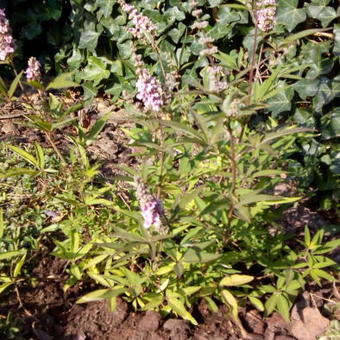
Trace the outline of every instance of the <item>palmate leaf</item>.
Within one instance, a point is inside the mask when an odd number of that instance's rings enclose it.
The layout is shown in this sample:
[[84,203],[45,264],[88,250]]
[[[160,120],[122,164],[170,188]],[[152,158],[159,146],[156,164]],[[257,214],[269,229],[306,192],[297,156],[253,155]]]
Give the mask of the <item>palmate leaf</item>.
[[288,31],[291,32],[299,23],[304,21],[306,18],[306,14],[305,9],[300,8],[296,8],[298,7],[298,0],[280,0],[279,3],[277,18],[278,23],[283,25],[287,27]]

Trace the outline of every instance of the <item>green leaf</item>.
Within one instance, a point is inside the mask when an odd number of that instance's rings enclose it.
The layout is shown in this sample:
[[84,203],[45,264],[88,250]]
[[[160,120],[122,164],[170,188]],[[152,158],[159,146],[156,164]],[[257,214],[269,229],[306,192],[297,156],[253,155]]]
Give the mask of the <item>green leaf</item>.
[[276,170],[272,169],[274,170],[264,170],[258,171],[252,174],[253,179],[254,178],[261,177],[267,177],[278,176],[285,175],[286,173],[285,171],[281,170]]
[[108,79],[110,75],[110,71],[107,69],[109,62],[108,58],[102,57],[90,56],[87,60],[88,63],[81,73],[81,77],[86,80],[88,81],[92,81],[94,85],[95,86],[96,86],[104,79]]
[[237,286],[245,284],[251,282],[254,278],[253,276],[245,275],[235,274],[233,275],[229,275],[223,278],[220,282],[220,286]]
[[325,29],[307,29],[294,34],[290,35],[281,42],[280,45],[281,46],[288,44],[288,45],[295,41],[307,36],[320,32],[325,31]]
[[8,97],[11,98],[12,98],[20,82],[20,80],[24,71],[21,71],[15,78],[11,84],[9,89],[8,92]]
[[279,138],[284,136],[289,135],[306,132],[312,132],[313,130],[309,128],[296,128],[292,127],[290,128],[286,128],[280,129],[275,132],[270,133],[266,134],[262,141],[262,143],[266,143],[271,142]]
[[41,119],[41,117],[37,115],[32,114],[26,117],[31,122],[34,127],[38,127],[40,129],[44,131],[48,131],[48,132],[52,131],[52,125],[49,121]]
[[140,243],[148,243],[148,241],[138,235],[130,233],[120,228],[116,227],[114,228],[115,232],[112,236],[115,237],[130,241]]
[[0,207],[0,239],[2,239],[4,234],[5,229],[5,225],[3,215],[3,211]]
[[219,308],[213,299],[208,296],[206,296],[205,298],[204,296],[204,301],[205,299],[211,311],[216,312],[218,312]]
[[269,205],[279,204],[290,203],[298,200],[302,198],[300,197],[284,197],[271,195],[263,194],[248,193],[241,196],[240,197],[240,204],[243,205],[248,205],[254,203],[260,202]]
[[190,296],[199,291],[202,287],[200,286],[188,286],[190,287],[186,287],[181,290],[183,291],[185,296]]
[[248,296],[248,297],[250,301],[259,311],[263,312],[265,307],[264,306],[260,299],[257,298],[252,296]]
[[94,142],[98,136],[105,126],[106,123],[108,119],[112,116],[112,112],[109,112],[107,113],[95,122],[95,123],[87,134],[85,135],[86,143],[87,146]]
[[277,309],[281,315],[282,315],[286,322],[289,322],[290,320],[290,309],[289,302],[286,296],[282,294],[281,295],[277,295],[277,302],[276,300]]
[[328,24],[337,17],[337,16],[336,12],[334,8],[329,6],[318,6],[310,4],[306,4],[307,13],[308,15],[313,18],[320,20],[322,27],[327,27]]
[[325,115],[321,117],[321,121],[322,127],[321,125],[322,138],[326,140],[333,138],[337,138],[340,137],[340,110],[338,109]]
[[39,166],[40,169],[44,169],[45,165],[45,158],[43,150],[39,143],[35,143],[35,147],[37,159]]
[[335,39],[334,43],[333,52],[335,56],[339,56],[340,54],[340,24],[336,24],[334,25],[334,29],[333,31],[335,36],[334,41]]
[[34,166],[38,168],[40,168],[38,160],[36,158],[26,151],[18,147],[10,145],[8,145],[9,149],[16,153],[17,154],[25,160],[30,163]]
[[14,168],[9,170],[8,170],[3,173],[0,173],[0,178],[2,178],[14,176],[23,176],[21,175],[35,176],[41,172],[39,171],[27,168]]
[[119,288],[113,289],[115,288],[111,289],[100,289],[89,293],[83,296],[79,299],[78,299],[76,303],[80,304],[82,303],[86,303],[90,302],[103,300],[118,296],[123,294],[128,290],[124,288]]
[[13,284],[15,283],[13,282],[6,282],[8,283],[4,283],[0,285],[0,294],[7,288]]
[[335,281],[335,278],[331,275],[329,274],[325,271],[321,269],[312,269],[311,275],[312,273],[317,276],[325,279],[331,282]]
[[97,15],[98,21],[100,21],[101,17],[104,16],[104,18],[110,17],[110,14],[111,16],[113,6],[116,2],[116,0],[96,0],[96,4],[98,5],[99,9]]
[[265,309],[266,315],[270,315],[274,310],[277,304],[277,300],[279,295],[278,295],[275,293],[274,293],[266,300],[265,305]]
[[164,301],[164,297],[163,294],[158,294],[150,293],[146,295],[144,295],[144,300],[145,298],[148,302],[149,301],[142,309],[143,310],[154,310],[158,308],[163,302]]
[[97,46],[98,39],[101,33],[100,30],[96,30],[95,25],[93,22],[91,23],[86,25],[82,31],[81,32],[79,43],[79,48],[82,49],[86,49],[90,51],[95,51],[95,50]]
[[197,325],[199,324],[197,322],[193,317],[185,308],[184,304],[178,299],[173,296],[167,292],[167,301],[171,309],[185,320],[187,320],[191,322],[192,324]]
[[47,87],[46,90],[53,89],[60,89],[65,88],[76,87],[80,86],[79,84],[73,81],[73,72],[68,72],[70,73],[63,73],[59,75],[50,82]]
[[3,79],[2,78],[1,76],[0,79],[0,92],[4,97],[8,97],[7,88],[5,83]]
[[15,278],[19,276],[21,272],[22,267],[24,264],[27,254],[27,252],[25,251],[23,256],[22,257],[18,262],[15,267],[13,273],[13,277]]
[[231,312],[232,315],[235,320],[238,320],[238,304],[236,299],[232,294],[230,291],[224,289],[224,290],[221,291],[221,294],[225,302],[230,306]]
[[209,253],[205,251],[201,251],[197,249],[196,249],[191,248],[187,250],[182,259],[183,262],[190,263],[205,263],[213,261],[217,259],[222,255],[218,254],[215,254]]
[[268,108],[271,112],[273,118],[276,118],[281,112],[290,111],[291,107],[292,99],[294,91],[291,87],[287,88],[286,89],[286,85],[283,81],[278,83],[277,88],[281,89],[278,94],[272,97],[267,101],[268,107]]
[[176,264],[174,261],[173,263],[171,263],[167,265],[163,266],[156,271],[155,274],[156,275],[161,275],[159,276],[167,274],[173,271]]
[[20,250],[18,251],[10,251],[2,253],[0,253],[0,260],[6,260],[11,258],[14,257],[22,255],[26,253],[26,250]]
[[193,137],[198,141],[196,142],[203,145],[207,145],[207,141],[203,138],[202,137],[202,133],[194,129],[183,123],[176,122],[172,121],[164,121],[164,120],[160,123],[164,126],[173,128],[176,132],[183,133],[189,135]]
[[311,237],[309,229],[307,225],[306,225],[304,229],[304,240],[307,247],[309,247],[309,246],[311,242]]
[[[99,255],[94,257],[83,266],[83,270],[85,270],[92,267],[97,265],[97,264],[102,262],[110,255],[106,254],[102,254],[104,255]],[[85,255],[82,252],[81,256]]]
[[306,17],[306,14],[304,9],[298,8],[298,0],[280,0],[279,3],[277,16],[277,20],[278,24],[281,24],[287,27],[288,31],[290,32],[301,22],[305,21]]

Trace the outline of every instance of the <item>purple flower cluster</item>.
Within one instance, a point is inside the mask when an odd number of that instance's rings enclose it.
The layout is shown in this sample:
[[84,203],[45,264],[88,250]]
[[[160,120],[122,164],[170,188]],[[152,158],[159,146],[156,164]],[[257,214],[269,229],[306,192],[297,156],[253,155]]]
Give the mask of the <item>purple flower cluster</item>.
[[214,92],[219,93],[223,91],[228,87],[228,83],[225,81],[221,81],[221,79],[224,75],[223,67],[216,65],[208,67],[208,71],[210,83],[210,91]]
[[260,30],[265,31],[270,31],[274,26],[276,19],[276,0],[264,0],[256,2],[256,4],[257,10],[255,11],[256,23],[257,26]]
[[145,186],[138,177],[135,180],[137,187],[136,195],[139,201],[140,206],[142,215],[144,219],[144,228],[149,229],[152,225],[158,233],[163,230],[162,226],[161,217],[163,214],[163,210],[162,206],[161,201],[156,198],[152,195],[149,192]]
[[139,39],[144,39],[146,33],[148,33],[154,36],[156,31],[156,27],[153,23],[148,17],[143,15],[139,12],[137,10],[133,5],[128,4],[121,0],[119,1],[118,1],[122,8],[127,14],[128,12],[128,17],[132,22],[134,27],[126,29],[136,38]]
[[8,19],[7,19],[5,14],[4,9],[0,9],[0,61],[5,61],[13,52],[14,54],[14,40],[11,34],[11,32]]
[[26,79],[29,81],[36,80],[40,80],[41,74],[41,70],[40,72],[41,65],[38,60],[34,57],[30,57],[28,61],[28,67],[25,72],[26,76]]
[[144,68],[137,70],[138,75],[138,79],[136,83],[136,87],[138,91],[136,96],[144,105],[145,109],[154,111],[158,112],[161,108],[164,103],[163,96],[163,91],[160,83],[155,77],[151,76],[149,72]]

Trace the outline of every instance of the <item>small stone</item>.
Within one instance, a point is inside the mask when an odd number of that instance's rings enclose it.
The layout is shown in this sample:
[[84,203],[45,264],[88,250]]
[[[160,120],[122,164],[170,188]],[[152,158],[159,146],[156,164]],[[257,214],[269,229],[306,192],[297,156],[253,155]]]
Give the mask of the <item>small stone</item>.
[[259,334],[263,334],[265,326],[265,325],[260,315],[257,311],[252,311],[248,312],[244,315],[245,325],[246,328],[250,328],[248,329],[253,333]]
[[290,328],[291,334],[295,337],[300,340],[314,340],[323,333],[329,324],[329,320],[321,315],[321,314],[317,308],[306,307],[299,313],[299,317],[294,320],[292,320],[290,324]]
[[138,327],[141,331],[155,331],[158,329],[160,321],[160,317],[159,313],[152,311],[147,311],[146,313],[139,322]]
[[251,333],[247,335],[246,340],[264,340],[264,336],[260,334]]
[[189,332],[190,328],[187,321],[176,319],[170,319],[165,322],[163,326],[164,330],[169,331],[170,333],[170,339],[173,340],[186,340],[187,338],[187,333]]

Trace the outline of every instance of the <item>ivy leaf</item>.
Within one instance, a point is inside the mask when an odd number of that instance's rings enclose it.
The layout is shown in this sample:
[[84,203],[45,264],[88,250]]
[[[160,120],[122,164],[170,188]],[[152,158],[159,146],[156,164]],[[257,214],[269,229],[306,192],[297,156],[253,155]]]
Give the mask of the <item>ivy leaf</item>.
[[313,101],[313,105],[316,110],[320,111],[323,106],[329,103],[333,100],[335,96],[334,91],[331,87],[332,85],[331,80],[325,77],[321,77],[313,80],[305,79],[301,80],[294,84],[294,88],[302,99],[306,99],[308,97],[314,97]]
[[327,140],[333,138],[340,137],[340,109],[338,109],[326,115],[321,118],[322,129],[321,127],[322,134],[322,138]]
[[314,95],[317,93],[318,89],[319,82],[318,79],[302,79],[295,83],[294,86],[295,91],[298,93],[301,99],[305,99],[308,97],[316,96]]
[[335,39],[334,45],[333,52],[335,56],[340,56],[340,24],[336,24],[335,26],[334,24],[334,31]]
[[294,120],[299,123],[300,127],[301,125],[306,127],[313,128],[315,127],[315,120],[311,111],[300,108],[297,108],[294,114]]
[[328,6],[316,6],[311,4],[307,4],[306,6],[307,14],[311,17],[320,20],[322,27],[327,27],[328,24],[337,17],[336,11],[332,7]]
[[101,31],[97,29],[96,28],[94,23],[87,25],[85,25],[84,29],[81,33],[79,44],[79,48],[82,49],[86,49],[90,51],[94,51],[96,49],[97,45],[98,39],[101,33]]
[[88,80],[92,80],[94,83],[94,85],[98,85],[103,79],[107,79],[110,75],[110,71],[107,70],[107,59],[103,57],[99,57],[91,56],[89,57],[88,58],[88,63],[87,65],[82,72],[82,78]]
[[96,0],[96,2],[99,7],[99,9],[97,15],[98,21],[104,16],[105,19],[111,15],[113,6],[116,1],[114,0]]
[[273,118],[277,117],[280,113],[286,111],[290,111],[291,107],[291,104],[294,91],[291,87],[287,88],[284,87],[286,87],[286,83],[284,82],[280,82],[278,86],[278,87],[283,89],[274,96],[268,100],[268,107],[271,112],[272,112],[272,116]]
[[281,24],[287,27],[288,31],[291,32],[299,23],[304,21],[306,18],[306,14],[305,9],[297,8],[298,4],[298,0],[283,0],[279,2],[279,3],[277,19],[279,24]]
[[331,80],[325,77],[321,77],[319,80],[319,84],[317,92],[313,100],[313,105],[316,110],[319,111],[321,110],[323,106],[331,102],[334,98],[334,94],[331,88]]

